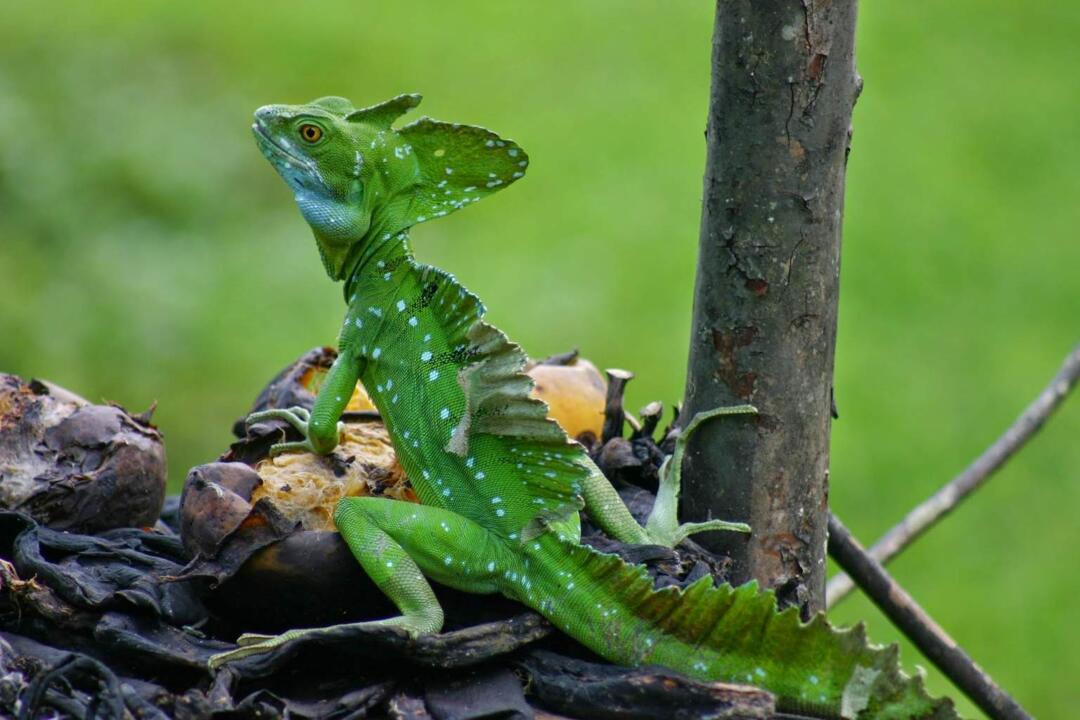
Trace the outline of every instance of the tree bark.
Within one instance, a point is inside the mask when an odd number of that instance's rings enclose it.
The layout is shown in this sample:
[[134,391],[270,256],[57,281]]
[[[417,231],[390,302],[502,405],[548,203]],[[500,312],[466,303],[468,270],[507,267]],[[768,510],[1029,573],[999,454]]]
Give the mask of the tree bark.
[[854,63],[855,0],[718,0],[714,33],[703,209],[683,423],[698,412],[725,405],[753,402],[761,413],[755,417],[718,419],[702,427],[690,443],[684,468],[683,512],[688,519],[719,518],[749,522],[753,535],[715,534],[704,539],[711,547],[733,555],[736,582],[756,578],[763,586],[775,588],[782,604],[797,604],[805,615],[824,607],[828,461],[844,180],[852,110],[861,85]]

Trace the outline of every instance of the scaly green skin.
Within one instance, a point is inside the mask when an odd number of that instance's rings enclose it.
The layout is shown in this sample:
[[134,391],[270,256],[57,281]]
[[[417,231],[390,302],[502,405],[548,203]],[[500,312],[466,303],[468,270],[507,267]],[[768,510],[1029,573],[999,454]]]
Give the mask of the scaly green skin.
[[[793,609],[777,613],[773,595],[753,586],[713,588],[709,577],[684,590],[654,591],[644,570],[580,545],[578,514],[581,504],[605,531],[624,542],[675,545],[690,533],[705,529],[750,530],[744,525],[719,522],[679,525],[676,518],[682,442],[662,476],[656,507],[642,529],[583,450],[546,417],[545,405],[528,397],[532,382],[522,372],[525,355],[498,330],[482,321],[483,306],[447,273],[416,263],[408,249],[408,228],[466,206],[522,177],[529,160],[517,145],[481,128],[421,120],[396,130],[391,123],[419,102],[419,96],[407,95],[358,111],[342,98],[325,98],[304,106],[267,106],[256,112],[255,135],[262,151],[286,181],[313,231],[329,276],[346,282],[347,310],[340,337],[340,352],[311,410],[268,411],[256,418],[283,417],[303,432],[305,440],[276,446],[276,451],[301,450],[328,454],[338,442],[340,416],[360,378],[380,411],[421,505],[373,497],[343,499],[334,515],[338,528],[359,562],[402,612],[401,616],[368,624],[398,625],[414,635],[439,631],[444,617],[425,577],[471,593],[502,593],[538,610],[568,634],[616,663],[665,665],[699,678],[754,683],[775,692],[781,708],[828,717],[954,718],[950,701],[929,699],[919,677],[910,678],[899,671],[895,649],[870,648],[861,629],[833,630],[821,615],[803,625]],[[243,636],[240,649],[214,658],[212,665],[270,649],[309,630],[274,637]],[[753,407],[724,408],[707,416],[753,412]],[[686,438],[703,418],[695,418],[682,437]]]

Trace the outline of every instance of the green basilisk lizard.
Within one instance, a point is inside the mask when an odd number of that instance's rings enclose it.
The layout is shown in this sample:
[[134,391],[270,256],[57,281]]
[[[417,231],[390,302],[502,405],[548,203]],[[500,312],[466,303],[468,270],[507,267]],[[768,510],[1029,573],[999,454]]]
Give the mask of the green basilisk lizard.
[[[339,441],[339,419],[359,378],[382,415],[401,463],[422,504],[375,497],[346,498],[337,505],[334,522],[361,566],[402,612],[400,616],[368,623],[398,627],[413,635],[439,632],[444,616],[426,578],[471,593],[501,593],[539,611],[562,630],[615,663],[660,664],[701,679],[753,683],[776,693],[779,707],[826,717],[953,718],[952,702],[928,698],[920,676],[908,677],[898,667],[896,649],[868,646],[862,628],[834,630],[821,614],[802,624],[794,607],[777,613],[774,596],[753,585],[715,587],[709,576],[686,588],[655,591],[644,570],[580,545],[578,511],[582,506],[605,532],[623,542],[674,546],[691,533],[706,530],[750,531],[744,524],[715,521],[679,525],[676,518],[684,440],[709,416],[753,412],[752,406],[725,408],[692,419],[665,468],[655,506],[644,528],[639,525],[580,445],[569,440],[539,401],[530,399],[523,352],[483,318],[484,306],[449,274],[414,261],[408,242],[409,228],[468,206],[523,177],[529,160],[520,146],[483,128],[423,119],[395,129],[394,122],[421,101],[412,93],[360,110],[342,98],[322,98],[304,106],[270,105],[257,110],[253,130],[259,148],[285,181],[314,234],[327,274],[343,284],[348,306],[340,332],[339,352],[310,411],[300,408],[255,413],[248,421],[282,418],[299,430],[305,439],[276,445],[273,450],[329,453]],[[211,666],[270,649],[312,630],[292,630],[278,636],[243,635],[237,650],[214,657]]]

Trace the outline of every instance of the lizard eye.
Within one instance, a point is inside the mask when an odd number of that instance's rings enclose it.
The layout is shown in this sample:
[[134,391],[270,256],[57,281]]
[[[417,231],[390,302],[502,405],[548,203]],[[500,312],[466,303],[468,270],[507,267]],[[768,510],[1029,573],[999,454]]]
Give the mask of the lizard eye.
[[316,143],[321,139],[323,132],[321,128],[316,125],[308,123],[300,126],[299,131],[300,137],[309,143]]

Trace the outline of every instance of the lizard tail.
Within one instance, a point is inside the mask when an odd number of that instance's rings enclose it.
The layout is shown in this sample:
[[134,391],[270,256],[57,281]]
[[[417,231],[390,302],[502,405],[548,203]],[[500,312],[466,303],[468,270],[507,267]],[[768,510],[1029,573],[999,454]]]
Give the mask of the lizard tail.
[[556,626],[615,663],[630,665],[659,664],[703,680],[755,684],[777,696],[778,710],[829,718],[957,718],[951,699],[928,696],[921,673],[909,677],[899,667],[897,646],[875,646],[868,643],[863,625],[835,629],[821,612],[804,624],[793,607],[778,612],[773,592],[760,592],[755,582],[734,588],[728,585],[714,587],[709,575],[685,588],[667,587],[657,591],[643,567],[625,563],[618,557],[597,552],[548,532],[526,544],[526,572],[506,591],[546,615]]

